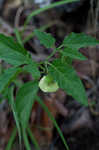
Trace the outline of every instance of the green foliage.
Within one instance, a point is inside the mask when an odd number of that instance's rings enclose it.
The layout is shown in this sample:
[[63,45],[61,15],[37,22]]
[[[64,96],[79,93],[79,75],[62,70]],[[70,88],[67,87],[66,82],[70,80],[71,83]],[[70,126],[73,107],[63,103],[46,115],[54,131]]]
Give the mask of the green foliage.
[[35,100],[35,96],[38,90],[38,82],[34,81],[30,81],[30,82],[25,83],[19,90],[16,97],[16,109],[18,114],[19,120],[22,126],[22,128],[26,128],[28,124],[28,122],[30,115],[33,104]]
[[0,34],[0,58],[8,63],[13,65],[16,66],[24,64],[27,64],[28,58],[28,54],[26,50],[20,45],[14,41],[11,37],[8,37],[4,35]]
[[55,39],[53,38],[51,34],[39,31],[40,30],[35,30],[34,32],[36,36],[37,36],[40,41],[41,45],[42,44],[47,48],[52,48],[53,47],[55,43]]
[[77,51],[79,50],[73,49],[68,47],[67,49],[66,46],[63,50],[62,52],[61,50],[61,54],[64,56],[69,57],[73,59],[86,60],[86,57],[84,56],[79,52]]
[[93,37],[87,35],[83,33],[73,33],[73,31],[70,35],[66,36],[63,42],[63,45],[70,48],[74,49],[78,49],[83,47],[92,46],[97,46],[95,45],[99,44],[99,41],[97,40]]
[[[0,34],[0,45],[4,44],[3,45],[7,47],[8,47],[14,51],[18,52],[24,55],[27,55],[27,52],[21,45],[14,41],[15,40],[11,37],[5,36],[7,35]],[[0,46],[0,47],[1,47],[2,46]]]
[[66,93],[74,97],[74,99],[81,103],[85,105],[88,105],[88,103],[85,91],[82,83],[78,76],[77,76],[75,71],[72,66],[69,65],[65,63],[65,64],[60,61],[62,60],[58,59],[56,61],[55,59],[51,65],[50,63],[49,72],[52,76],[53,76],[54,80],[58,82],[60,88],[61,88],[66,91]]
[[33,61],[34,62],[32,62],[29,64],[24,66],[23,71],[29,72],[33,77],[33,78],[38,79],[40,78],[40,71],[39,71],[37,63]]
[[12,82],[21,71],[21,68],[10,68],[6,70],[5,71],[2,75],[1,73],[0,80],[0,93]]

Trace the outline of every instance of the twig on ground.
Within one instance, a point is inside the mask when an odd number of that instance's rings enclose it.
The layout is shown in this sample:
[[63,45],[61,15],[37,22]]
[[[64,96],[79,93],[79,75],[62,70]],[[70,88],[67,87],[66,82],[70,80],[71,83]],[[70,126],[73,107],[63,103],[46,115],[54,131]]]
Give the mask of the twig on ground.
[[22,11],[23,13],[24,7],[22,6],[20,7],[19,7],[16,13],[14,24],[15,29],[16,28],[19,28],[20,18]]

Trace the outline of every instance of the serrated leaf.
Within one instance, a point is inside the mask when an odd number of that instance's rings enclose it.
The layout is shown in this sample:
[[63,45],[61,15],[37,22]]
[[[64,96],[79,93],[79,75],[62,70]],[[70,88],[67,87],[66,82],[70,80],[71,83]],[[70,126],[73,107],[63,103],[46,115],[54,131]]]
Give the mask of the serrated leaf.
[[62,52],[61,50],[61,52],[63,56],[67,56],[74,59],[85,60],[86,60],[86,57],[81,54],[78,50],[67,47],[68,48],[64,48]]
[[99,44],[99,40],[96,40],[95,38],[85,34],[86,33],[73,33],[72,31],[72,33],[65,37],[64,42],[63,40],[63,45],[71,48],[74,49],[76,48],[77,49],[84,47],[91,46],[97,46],[95,45]]
[[1,76],[0,74],[0,92],[2,92],[13,80],[14,78],[15,80],[16,75],[17,75],[21,72],[21,68],[9,68],[11,69],[7,69]]
[[42,32],[39,30],[35,30],[34,32],[37,37],[40,41],[41,45],[42,44],[47,48],[52,48],[53,47],[55,43],[55,39],[53,37],[50,33]]
[[28,55],[26,50],[18,43],[15,42],[12,38],[13,37],[9,37],[2,34],[0,34],[0,58],[8,63],[13,65],[16,66],[23,64],[25,64],[27,61],[27,55]]
[[24,84],[19,90],[16,97],[16,107],[20,121],[23,128],[27,128],[25,127],[27,126],[31,111],[34,101],[34,99],[38,89],[38,84],[35,80],[35,83],[34,81],[30,81],[30,82]]
[[9,36],[3,35],[5,34],[0,34],[0,43],[4,43],[4,44],[12,49],[21,53],[24,55],[27,55],[27,51],[17,42],[15,42],[13,38]]
[[49,72],[53,77],[54,80],[58,82],[59,87],[66,91],[66,93],[70,95],[76,100],[82,104],[86,105],[87,107],[88,103],[87,98],[84,87],[80,79],[76,74],[75,70],[70,65],[62,63],[61,60],[57,59],[56,60],[55,59],[49,68]]
[[36,79],[40,78],[40,71],[38,70],[38,66],[36,62],[33,62],[29,64],[24,66],[23,70],[32,74],[33,78],[37,78]]
[[68,63],[66,64],[72,65],[73,59],[69,57],[66,57],[65,61],[62,62],[64,63]]

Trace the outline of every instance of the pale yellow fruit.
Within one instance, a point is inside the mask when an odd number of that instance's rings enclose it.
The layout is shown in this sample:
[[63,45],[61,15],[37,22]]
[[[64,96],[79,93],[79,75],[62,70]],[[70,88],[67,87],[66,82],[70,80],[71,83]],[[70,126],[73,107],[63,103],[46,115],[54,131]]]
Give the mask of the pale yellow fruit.
[[58,84],[56,83],[58,82],[53,81],[52,77],[48,75],[44,76],[43,76],[40,81],[39,84],[40,89],[44,92],[56,92],[59,88]]

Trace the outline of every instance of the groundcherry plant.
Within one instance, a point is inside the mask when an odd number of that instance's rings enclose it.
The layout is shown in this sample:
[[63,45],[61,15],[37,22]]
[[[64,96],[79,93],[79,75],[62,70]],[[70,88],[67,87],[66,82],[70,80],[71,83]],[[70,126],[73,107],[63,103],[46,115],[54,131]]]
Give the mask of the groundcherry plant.
[[[67,150],[69,150],[68,146],[60,129],[56,121],[51,113],[43,102],[43,100],[38,96],[38,92],[39,88],[43,92],[52,93],[50,92],[55,92],[60,88],[65,91],[68,95],[72,96],[74,100],[78,101],[81,105],[88,106],[88,101],[84,87],[80,79],[72,65],[72,61],[77,59],[83,61],[87,59],[85,56],[80,53],[79,49],[90,46],[96,46],[99,42],[99,41],[92,37],[83,33],[71,33],[65,37],[62,43],[58,46],[57,48],[55,44],[56,40],[50,33],[43,32],[39,29],[35,29],[33,32],[33,36],[35,36],[44,47],[53,50],[51,54],[43,61],[37,62],[33,60],[31,54],[24,47],[23,43],[32,37],[29,37],[24,41],[21,40],[18,30],[15,30],[16,36],[18,42],[14,41],[13,37],[9,37],[3,34],[0,34],[0,56],[1,64],[4,60],[9,65],[8,69],[4,69],[0,73],[0,102],[5,99],[7,99],[13,113],[16,125],[12,132],[11,138],[9,140],[6,150],[11,150],[16,136],[18,131],[19,138],[20,148],[21,150],[22,146],[22,139],[24,140],[24,144],[27,150],[31,150],[28,138],[29,137],[32,142],[37,150],[41,150],[29,126],[29,120],[31,113],[32,108],[34,103],[37,101],[42,107],[46,112],[56,128]],[[46,10],[65,3],[75,1],[77,0],[64,0],[50,5],[45,8],[42,8],[30,14],[26,21],[24,25],[24,29],[32,17]],[[19,83],[18,76],[23,73],[23,74],[30,73],[32,76],[33,80],[29,81],[25,83]],[[55,54],[58,53],[58,57],[56,59]],[[16,89],[17,86],[17,91]],[[16,90],[16,95],[15,93]]]
[[[99,41],[94,38],[87,35],[83,33],[71,33],[67,36],[64,39],[60,46],[58,47],[55,46],[55,38],[50,34],[36,29],[34,32],[35,35],[42,45],[49,49],[53,49],[53,51],[44,61],[40,62],[35,62],[32,58],[28,51],[21,45],[13,40],[13,38],[0,34],[0,59],[6,62],[11,65],[11,66],[0,75],[0,93],[3,97],[7,98],[10,105],[15,119],[16,125],[18,131],[20,142],[21,143],[22,138],[21,140],[22,134],[25,144],[27,150],[30,149],[29,142],[28,143],[27,133],[28,133],[34,143],[35,147],[38,149],[40,149],[36,141],[34,136],[31,133],[31,131],[28,125],[30,115],[32,107],[35,101],[39,101],[38,102],[45,110],[48,114],[50,118],[53,122],[57,129],[61,137],[66,148],[69,149],[67,145],[63,135],[55,120],[51,114],[48,109],[44,104],[42,100],[37,95],[39,88],[44,92],[55,92],[60,88],[64,90],[67,94],[71,96],[77,101],[83,105],[88,107],[88,102],[85,90],[83,85],[75,70],[72,65],[72,61],[76,59],[82,60],[86,60],[87,58],[80,53],[79,50],[82,47],[94,46],[98,44],[99,44]],[[14,93],[15,84],[11,84],[13,83],[17,83],[13,81],[15,81],[20,73],[26,73],[26,72],[30,73],[32,75],[33,79],[33,80],[25,83],[19,88],[15,98]],[[6,149],[10,149],[11,145],[11,141],[13,141],[16,135],[16,129],[14,129],[14,130],[9,143]],[[58,58],[52,57],[56,54],[54,53],[58,53]]]

